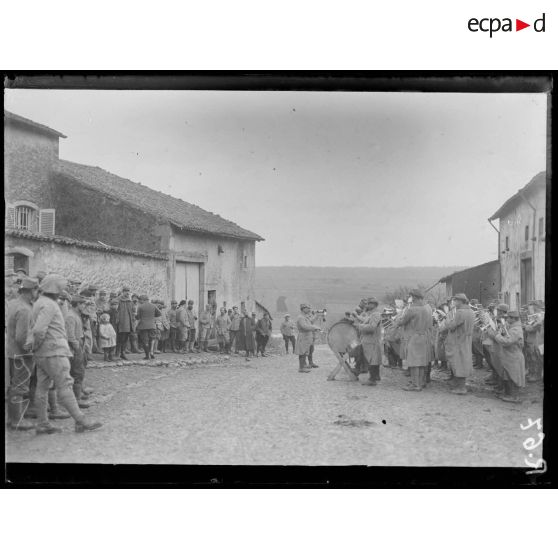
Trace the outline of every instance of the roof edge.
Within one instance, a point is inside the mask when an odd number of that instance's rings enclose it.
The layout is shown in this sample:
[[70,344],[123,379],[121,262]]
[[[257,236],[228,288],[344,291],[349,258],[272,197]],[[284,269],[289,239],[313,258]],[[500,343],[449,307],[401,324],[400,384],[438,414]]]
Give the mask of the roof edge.
[[493,260],[490,260],[490,261],[479,264],[460,270],[453,272],[453,273],[443,277],[438,281],[439,283],[446,282],[455,275],[463,272],[468,271],[479,268],[480,267],[491,264],[496,264],[500,261],[497,259]]
[[35,240],[39,242],[51,242],[62,245],[72,246],[97,251],[114,253],[164,261],[168,261],[169,257],[162,254],[152,254],[104,244],[97,244],[93,242],[56,235],[52,236],[25,230],[17,229],[5,229],[5,236],[30,240]]
[[[520,189],[503,203],[500,207],[488,220],[492,221],[499,218],[513,207],[516,202],[522,199],[522,195],[537,187],[546,187],[546,171],[541,171],[534,176],[524,187]],[[540,179],[544,174],[544,182],[540,183]]]
[[48,135],[52,135],[63,138],[67,138],[67,136],[60,132],[43,124],[39,123],[27,118],[17,114],[4,110],[4,119],[25,126],[31,127],[44,133]]

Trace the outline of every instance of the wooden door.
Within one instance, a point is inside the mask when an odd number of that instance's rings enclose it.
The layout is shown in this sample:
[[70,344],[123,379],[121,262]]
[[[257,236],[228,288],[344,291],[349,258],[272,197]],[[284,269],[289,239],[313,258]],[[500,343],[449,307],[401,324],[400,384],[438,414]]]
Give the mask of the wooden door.
[[521,282],[521,305],[525,305],[531,300],[533,299],[533,277],[532,258],[526,258],[521,260],[520,280]]

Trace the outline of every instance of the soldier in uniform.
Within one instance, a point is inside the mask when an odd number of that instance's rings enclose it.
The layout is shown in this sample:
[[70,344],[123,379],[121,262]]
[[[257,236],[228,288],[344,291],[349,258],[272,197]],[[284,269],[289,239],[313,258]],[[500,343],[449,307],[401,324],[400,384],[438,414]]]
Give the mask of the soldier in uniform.
[[[489,328],[485,333],[486,341],[483,342],[488,349],[490,354],[491,364],[495,372],[495,382],[490,381],[486,382],[490,385],[494,385],[497,392],[503,393],[505,389],[505,375],[502,366],[501,356],[502,356],[502,346],[494,341],[495,332]],[[499,322],[506,319],[507,314],[509,311],[509,306],[505,304],[501,303],[496,306],[496,320]]]
[[425,385],[426,379],[426,370],[432,359],[431,350],[432,328],[432,310],[429,304],[425,302],[423,293],[419,289],[414,289],[409,293],[412,301],[410,306],[405,313],[399,320],[399,325],[405,328],[405,332],[407,336],[406,351],[406,363],[410,371],[411,381],[404,389],[408,391],[421,391]]
[[[483,361],[484,357],[482,343],[482,333],[479,324],[475,323],[473,328],[472,345],[472,349],[473,369],[483,369]],[[470,305],[474,307],[482,309],[477,299],[470,299]]]
[[368,368],[369,378],[362,384],[370,386],[375,386],[380,379],[380,367],[382,359],[381,342],[381,314],[378,308],[379,301],[374,297],[371,297],[366,300],[365,312],[361,316],[361,321],[356,326],[360,334],[362,350],[362,356]]
[[155,318],[160,317],[162,313],[156,305],[151,303],[146,295],[139,296],[140,304],[137,311],[137,316],[138,322],[136,330],[138,331],[139,339],[145,353],[144,360],[154,359],[155,350],[157,345],[157,338]]
[[171,307],[168,312],[168,316],[170,329],[169,334],[170,350],[173,352],[177,352],[177,333],[178,329],[177,316],[177,304],[178,304],[176,300],[171,300]]
[[208,352],[208,347],[209,337],[211,329],[212,314],[211,313],[211,305],[207,304],[204,311],[201,312],[199,318],[199,344],[200,350],[203,350],[203,352]]
[[24,277],[21,282],[17,298],[10,300],[7,309],[7,336],[6,351],[9,365],[10,383],[8,394],[8,428],[15,430],[30,430],[36,426],[23,418],[24,413],[30,402],[26,397],[29,392],[29,387],[33,362],[32,354],[26,348],[32,311],[32,303],[38,294],[38,283],[31,279]]
[[225,308],[224,307],[220,309],[220,315],[216,318],[215,322],[217,341],[219,346],[220,354],[228,354],[230,351],[229,339],[229,335],[230,319]]
[[495,345],[500,348],[499,356],[503,374],[504,386],[504,392],[500,397],[503,401],[516,403],[520,403],[519,392],[519,388],[525,387],[525,362],[523,352],[523,346],[524,342],[523,331],[518,311],[508,311],[506,319],[506,328],[501,328],[497,333],[490,330],[489,334],[495,342]]
[[75,398],[80,408],[89,408],[88,404],[81,401],[82,390],[85,374],[85,338],[82,317],[82,313],[85,312],[86,302],[85,296],[77,295],[73,295],[71,302],[71,307],[65,318],[65,326],[67,338],[67,342],[72,352],[72,356],[70,366],[70,375],[73,379],[73,390]]
[[299,372],[309,372],[312,366],[306,365],[306,359],[315,339],[313,333],[321,328],[313,325],[310,320],[311,308],[306,304],[301,304],[300,307],[301,313],[297,319],[296,325],[298,330],[298,336],[296,342],[296,347],[295,352],[299,357]]
[[528,307],[528,314],[534,317],[530,322],[525,325],[525,344],[524,349],[526,365],[528,371],[527,382],[535,382],[542,379],[543,365],[543,358],[539,346],[544,344],[544,318],[542,301],[530,301]]
[[232,309],[232,313],[230,316],[231,323],[229,331],[230,335],[230,346],[232,351],[234,344],[234,350],[235,354],[239,354],[239,351],[236,340],[240,327],[240,322],[242,318],[238,311],[238,307],[234,305]]
[[446,353],[450,369],[454,377],[455,384],[452,393],[460,395],[467,395],[466,380],[472,373],[472,343],[474,319],[475,319],[474,312],[469,306],[467,296],[462,293],[454,295],[453,299],[455,304],[455,315],[452,319],[446,320],[440,325],[440,331],[448,331],[446,343]]
[[66,287],[67,283],[63,277],[52,274],[45,277],[40,285],[42,293],[33,306],[32,319],[32,327],[27,343],[28,348],[32,348],[37,366],[37,384],[35,398],[35,403],[38,420],[36,428],[37,434],[49,434],[62,431],[49,422],[47,412],[47,396],[50,386],[53,381],[58,394],[58,400],[67,410],[75,420],[75,431],[80,433],[101,428],[101,423],[88,421],[80,410],[74,394],[72,390],[73,380],[70,374],[70,364],[69,359],[72,355],[68,344],[64,322],[60,308],[57,302],[58,297]]

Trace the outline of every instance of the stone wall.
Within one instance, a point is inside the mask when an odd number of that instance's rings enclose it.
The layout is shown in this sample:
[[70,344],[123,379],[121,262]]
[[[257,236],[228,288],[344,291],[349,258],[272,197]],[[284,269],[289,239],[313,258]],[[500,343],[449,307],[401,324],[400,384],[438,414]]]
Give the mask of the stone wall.
[[[536,212],[524,201],[517,205],[507,214],[500,218],[500,250],[501,278],[501,289],[510,305],[511,309],[518,310],[518,298],[521,305],[528,301],[521,301],[522,286],[521,273],[521,259],[531,259],[533,267],[533,281],[530,290],[531,298],[545,300],[545,256],[546,242],[545,233],[539,235],[539,219],[543,219],[542,227],[546,229],[546,192],[544,188],[540,188],[531,193],[528,198],[530,203],[535,207]],[[525,229],[528,225],[529,229],[528,240],[525,239]],[[508,240],[508,250],[506,246],[506,236]]]
[[[170,249],[179,259],[181,253],[185,254],[184,258],[187,260],[187,253],[202,254],[205,260],[204,265],[204,299],[201,304],[207,304],[207,290],[215,290],[219,308],[225,300],[229,308],[235,305],[240,306],[243,301],[248,311],[255,311],[255,241],[244,241],[200,235],[173,230],[170,240]],[[220,245],[223,253],[218,253]],[[170,279],[174,286],[174,276]],[[243,261],[246,254],[246,262]]]
[[52,179],[55,185],[56,229],[56,234],[93,242],[101,241],[109,245],[123,247],[133,250],[151,253],[161,251],[161,238],[159,234],[156,219],[152,216],[130,207],[123,203],[112,200],[93,190],[86,188],[80,183],[55,172]]
[[146,257],[128,255],[106,251],[100,251],[74,246],[61,245],[57,243],[26,239],[6,237],[6,248],[24,248],[30,250],[33,254],[29,260],[29,272],[32,277],[38,270],[43,270],[49,273],[59,273],[68,279],[82,282],[93,283],[110,291],[118,292],[124,284],[130,287],[133,293],[147,295],[151,298],[156,297],[169,302],[170,298],[167,268],[168,261]]
[[55,208],[49,177],[51,168],[58,159],[59,137],[34,132],[26,128],[12,124],[5,126],[4,160],[5,186],[5,202],[28,201],[34,203],[41,209]]

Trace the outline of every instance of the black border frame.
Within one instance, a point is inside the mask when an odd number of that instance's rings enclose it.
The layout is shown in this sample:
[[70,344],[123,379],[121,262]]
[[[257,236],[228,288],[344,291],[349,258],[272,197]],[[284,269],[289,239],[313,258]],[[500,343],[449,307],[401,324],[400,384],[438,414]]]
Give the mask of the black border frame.
[[[4,486],[8,488],[78,488],[146,487],[171,488],[399,488],[417,487],[430,488],[516,487],[545,488],[555,486],[555,417],[550,406],[555,397],[554,360],[553,347],[547,343],[550,350],[545,353],[545,402],[543,416],[545,436],[543,450],[548,469],[542,474],[527,474],[528,468],[318,466],[216,466],[5,463]],[[317,71],[181,72],[29,71],[3,72],[4,88],[47,89],[158,89],[227,90],[394,91],[484,93],[545,93],[549,95],[547,129],[547,166],[546,303],[547,307],[545,329],[547,339],[554,339],[553,331],[556,302],[551,287],[553,261],[551,257],[552,235],[552,176],[556,127],[553,108],[556,104],[556,92],[553,86],[557,71],[355,71]]]

